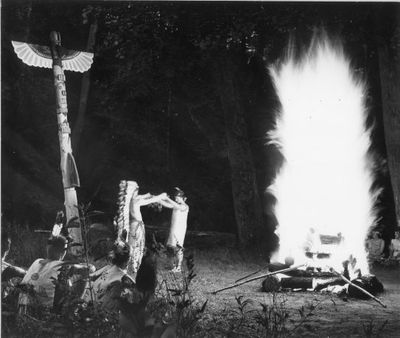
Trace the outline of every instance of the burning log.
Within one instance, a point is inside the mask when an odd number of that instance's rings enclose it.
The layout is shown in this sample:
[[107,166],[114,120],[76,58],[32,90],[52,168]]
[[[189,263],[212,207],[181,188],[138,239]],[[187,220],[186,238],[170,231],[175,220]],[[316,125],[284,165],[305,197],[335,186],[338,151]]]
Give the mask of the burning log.
[[268,276],[262,283],[262,290],[265,292],[275,292],[281,289],[297,289],[319,291],[329,286],[334,285],[345,285],[341,278],[335,277],[324,277],[320,278],[312,277],[283,277],[279,279],[275,276]]
[[278,291],[282,289],[301,289],[305,290],[313,288],[313,278],[307,277],[287,277],[279,278],[275,276],[268,276],[262,283],[262,287],[263,291],[268,292],[274,292]]
[[313,287],[313,280],[315,279],[308,277],[284,277],[286,278],[281,278],[280,283],[282,288],[285,289],[303,289],[305,290],[314,288]]
[[327,258],[326,259],[331,257],[331,254],[329,253],[312,252],[309,252],[309,251],[305,253],[306,257],[311,258],[323,259]]
[[323,278],[330,278],[336,276],[334,273],[327,271],[322,271],[318,269],[316,269],[312,267],[309,267],[305,270],[301,270],[299,269],[291,271],[285,274],[291,277],[298,277]]
[[320,291],[334,285],[343,286],[342,291],[347,291],[347,294],[351,297],[362,299],[367,299],[371,298],[386,308],[386,305],[374,295],[383,291],[383,284],[373,275],[360,276],[352,281],[333,269],[331,269],[333,273],[321,273],[318,279],[317,275],[311,276],[299,276],[278,278],[274,275],[278,273],[287,275],[297,273],[301,274],[307,271],[298,270],[297,267],[291,269],[285,269],[268,274],[260,277],[266,277],[262,283],[262,288],[264,292],[275,292],[284,289],[298,289]]
[[[264,267],[235,281],[235,284],[256,274],[265,269],[270,270],[262,284],[265,292],[277,291],[282,288],[287,289],[295,288],[308,289],[313,288],[313,282],[311,281],[318,279],[319,287],[322,288],[331,284],[333,278],[336,282],[338,279],[335,273],[325,271],[321,271],[312,267],[308,267],[304,270],[289,267],[292,265],[293,261],[289,257],[285,259],[285,263],[275,262],[269,263]],[[275,276],[272,272],[280,273],[290,277],[280,279]],[[283,286],[280,282],[283,281]]]

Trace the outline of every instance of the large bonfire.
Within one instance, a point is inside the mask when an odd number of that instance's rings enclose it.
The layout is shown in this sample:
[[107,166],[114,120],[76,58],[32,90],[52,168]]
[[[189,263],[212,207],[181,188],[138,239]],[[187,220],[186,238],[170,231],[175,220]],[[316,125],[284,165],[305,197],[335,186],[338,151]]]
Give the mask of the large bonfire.
[[351,257],[356,258],[358,268],[364,273],[369,273],[365,241],[369,230],[376,222],[375,202],[379,192],[371,192],[374,176],[372,159],[369,155],[371,129],[366,127],[367,111],[365,102],[366,94],[365,84],[353,71],[340,43],[330,41],[327,37],[314,39],[309,50],[297,59],[292,52],[281,63],[271,66],[270,70],[280,104],[275,127],[269,134],[270,143],[279,147],[285,161],[273,183],[269,188],[276,198],[275,212],[278,222],[277,233],[281,242],[274,258],[282,262],[287,257],[293,257],[296,265],[307,261],[304,246],[310,233],[337,236],[343,239],[333,249],[320,247],[320,251],[330,251],[330,257],[324,264],[341,271],[343,261]]

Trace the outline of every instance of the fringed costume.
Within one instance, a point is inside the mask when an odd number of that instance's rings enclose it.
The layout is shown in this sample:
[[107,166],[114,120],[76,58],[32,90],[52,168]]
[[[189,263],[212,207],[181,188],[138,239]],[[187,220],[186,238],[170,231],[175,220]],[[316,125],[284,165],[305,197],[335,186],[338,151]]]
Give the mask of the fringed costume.
[[125,241],[130,245],[130,257],[127,269],[129,275],[135,276],[140,266],[143,257],[145,246],[145,227],[142,220],[136,220],[132,214],[130,208],[137,194],[138,186],[135,181],[126,181],[124,180],[120,182],[119,202],[118,211],[115,221],[118,233],[118,239]]
[[133,219],[130,222],[129,227],[128,242],[131,247],[130,258],[128,265],[128,274],[132,275],[136,274],[139,268],[144,254],[145,246],[145,226],[143,221],[140,221]]

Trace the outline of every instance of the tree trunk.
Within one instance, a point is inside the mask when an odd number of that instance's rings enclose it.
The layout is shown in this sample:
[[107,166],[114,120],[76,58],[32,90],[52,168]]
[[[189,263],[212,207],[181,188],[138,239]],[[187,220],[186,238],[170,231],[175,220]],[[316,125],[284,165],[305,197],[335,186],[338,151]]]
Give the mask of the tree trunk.
[[247,126],[244,114],[239,101],[239,95],[235,85],[233,74],[234,70],[233,64],[225,60],[221,63],[217,73],[219,94],[225,121],[225,131],[228,148],[228,155],[231,171],[232,191],[239,244],[242,248],[256,244],[256,239],[259,237],[262,219],[262,211],[256,181],[256,173],[252,157],[248,136]]
[[[73,150],[76,156],[78,156],[80,139],[83,129],[85,121],[86,110],[90,85],[90,70],[83,74],[79,105],[78,111],[78,115],[74,126],[72,136]],[[91,52],[93,51],[98,25],[95,16],[90,26],[89,34],[88,38],[86,51]]]
[[[400,8],[396,5],[396,9],[390,13],[393,26],[389,32],[384,31],[382,42],[378,47],[381,87],[383,118],[388,164],[392,186],[394,198],[396,215],[398,226],[400,226],[400,26],[399,22],[400,18]],[[387,24],[385,16],[385,26]]]

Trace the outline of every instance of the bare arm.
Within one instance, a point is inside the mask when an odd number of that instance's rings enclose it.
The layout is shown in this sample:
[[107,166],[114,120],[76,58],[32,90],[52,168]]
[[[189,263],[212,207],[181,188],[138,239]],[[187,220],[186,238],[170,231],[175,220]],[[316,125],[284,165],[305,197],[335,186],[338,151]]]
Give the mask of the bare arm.
[[179,206],[179,204],[177,203],[169,197],[168,196],[163,200],[172,206],[174,208],[178,208]]
[[165,207],[173,209],[171,208],[174,208],[174,205],[173,205],[166,200],[164,199],[163,199],[159,201],[160,204]]
[[164,202],[165,202],[169,203],[172,207],[173,208],[177,209],[182,211],[187,209],[189,207],[185,204],[180,204],[176,202],[167,196],[164,200]]
[[[162,194],[155,196],[148,195],[150,194],[148,194],[140,196],[140,197],[144,197],[146,198],[141,198],[138,203],[141,206],[143,206],[158,202],[159,202],[167,196],[166,193],[162,193]],[[151,196],[152,197],[145,197],[147,196]]]

